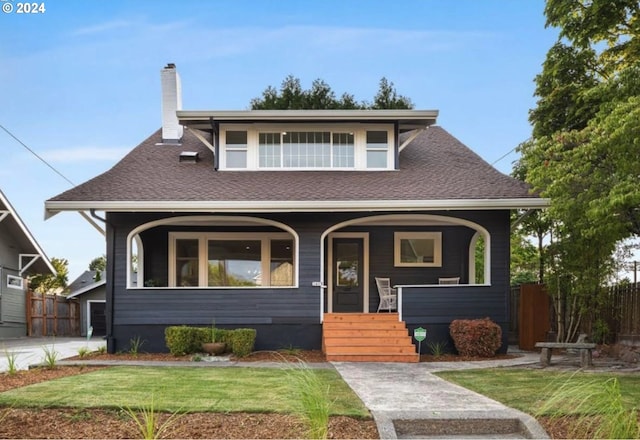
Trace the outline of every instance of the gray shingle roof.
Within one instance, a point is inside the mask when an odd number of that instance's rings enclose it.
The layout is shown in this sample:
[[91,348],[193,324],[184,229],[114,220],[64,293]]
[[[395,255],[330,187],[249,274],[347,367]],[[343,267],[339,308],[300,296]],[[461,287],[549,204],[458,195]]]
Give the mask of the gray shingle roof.
[[[47,202],[112,202],[264,201],[444,200],[537,198],[524,183],[500,173],[441,127],[432,126],[414,139],[400,154],[400,170],[390,171],[216,171],[213,167],[213,154],[189,130],[185,130],[182,146],[156,145],[161,142],[161,130],[156,132],[134,149],[110,170],[51,199]],[[181,151],[198,151],[201,160],[196,163],[178,162]]]

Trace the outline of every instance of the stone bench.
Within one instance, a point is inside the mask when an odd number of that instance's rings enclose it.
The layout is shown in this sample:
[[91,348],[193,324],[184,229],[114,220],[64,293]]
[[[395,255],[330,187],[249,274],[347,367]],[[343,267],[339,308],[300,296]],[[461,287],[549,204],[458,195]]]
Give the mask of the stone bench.
[[539,342],[535,344],[535,348],[541,348],[540,362],[542,366],[549,366],[551,359],[552,349],[574,349],[579,350],[581,363],[581,367],[592,367],[592,350],[596,348],[596,343],[576,342],[577,343],[554,342]]

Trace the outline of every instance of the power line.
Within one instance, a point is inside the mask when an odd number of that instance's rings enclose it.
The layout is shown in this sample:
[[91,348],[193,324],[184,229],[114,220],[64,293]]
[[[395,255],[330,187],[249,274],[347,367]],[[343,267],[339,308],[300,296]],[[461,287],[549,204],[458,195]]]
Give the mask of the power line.
[[1,124],[0,123],[0,128],[6,132],[10,136],[20,144],[43,163],[57,174],[67,182],[73,186],[76,186],[72,181],[65,176],[53,166],[46,161],[45,159],[40,156],[33,150],[29,147],[16,136]]
[[505,158],[510,154],[515,151],[517,147],[515,147],[508,152],[490,164],[492,166],[496,164],[498,162]]

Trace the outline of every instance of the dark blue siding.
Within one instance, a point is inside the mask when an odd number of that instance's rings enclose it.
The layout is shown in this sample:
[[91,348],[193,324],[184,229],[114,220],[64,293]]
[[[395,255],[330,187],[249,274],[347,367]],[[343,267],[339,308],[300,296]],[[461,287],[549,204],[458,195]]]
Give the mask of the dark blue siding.
[[[156,214],[108,213],[107,254],[109,277],[107,281],[109,351],[128,350],[129,341],[136,336],[148,341],[145,350],[166,351],[163,338],[164,327],[171,325],[188,325],[209,326],[214,318],[218,326],[229,328],[248,327],[259,329],[257,349],[274,349],[293,345],[306,348],[320,348],[320,314],[321,288],[312,286],[313,282],[322,280],[320,242],[322,232],[344,220],[362,217],[359,213],[288,214],[254,215],[285,223],[299,234],[298,288],[192,289],[151,288],[145,289],[126,289],[126,237],[136,226],[168,216]],[[339,231],[369,232],[370,246],[370,310],[375,312],[378,302],[374,276],[389,276],[394,284],[418,284],[435,283],[441,276],[460,276],[465,283],[468,271],[468,245],[474,231],[464,226],[430,227],[360,226],[348,227]],[[406,316],[410,325],[432,325],[447,326],[451,320],[464,316],[490,317],[500,323],[508,322],[509,232],[509,216],[507,211],[477,212],[434,213],[435,214],[459,217],[473,221],[488,229],[492,235],[492,285],[488,287],[461,287],[431,290],[425,294],[407,295],[412,312]],[[443,266],[439,268],[397,268],[393,266],[393,233],[402,230],[434,230],[443,232]],[[144,246],[145,279],[153,278],[166,286],[168,262],[168,232],[182,230],[222,230],[218,228],[192,228],[160,226],[141,233]],[[256,228],[234,227],[233,231],[274,231],[270,226],[260,226]]]

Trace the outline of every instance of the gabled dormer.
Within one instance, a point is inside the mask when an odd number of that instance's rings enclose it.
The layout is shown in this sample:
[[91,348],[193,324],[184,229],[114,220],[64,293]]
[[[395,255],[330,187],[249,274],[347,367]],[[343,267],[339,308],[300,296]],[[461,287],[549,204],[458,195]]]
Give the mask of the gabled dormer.
[[[420,132],[436,122],[438,112],[434,110],[255,110],[233,111],[190,111],[182,110],[180,79],[174,64],[169,64],[161,71],[163,124],[162,133],[162,143],[171,145],[180,144],[183,134],[183,128],[190,129],[196,137],[214,153],[214,169],[224,171],[278,171],[337,170],[380,171],[397,169],[400,153]],[[415,131],[403,143],[399,143],[400,133]]]
[[202,141],[210,143],[216,158],[217,169],[238,171],[281,170],[359,170],[393,170],[397,168],[399,152],[404,148],[399,142],[399,134],[413,130],[418,132],[435,123],[438,111],[426,110],[250,110],[246,111],[177,111],[178,122],[187,128],[208,132],[208,137]]

